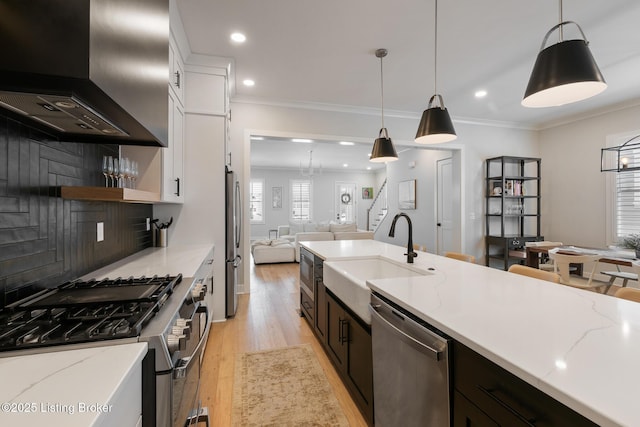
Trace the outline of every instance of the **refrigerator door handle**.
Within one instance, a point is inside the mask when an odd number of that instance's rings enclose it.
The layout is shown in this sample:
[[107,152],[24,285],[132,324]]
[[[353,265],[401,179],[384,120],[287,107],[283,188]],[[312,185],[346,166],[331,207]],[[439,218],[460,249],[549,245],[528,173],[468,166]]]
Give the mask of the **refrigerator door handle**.
[[243,218],[242,205],[242,201],[240,195],[240,185],[239,181],[236,181],[235,186],[235,198],[236,208],[238,219],[235,225],[236,229],[235,230],[236,235],[235,236],[235,242],[236,248],[240,248],[240,238]]
[[239,255],[237,255],[233,262],[234,263],[234,267],[238,267],[242,262],[242,257]]

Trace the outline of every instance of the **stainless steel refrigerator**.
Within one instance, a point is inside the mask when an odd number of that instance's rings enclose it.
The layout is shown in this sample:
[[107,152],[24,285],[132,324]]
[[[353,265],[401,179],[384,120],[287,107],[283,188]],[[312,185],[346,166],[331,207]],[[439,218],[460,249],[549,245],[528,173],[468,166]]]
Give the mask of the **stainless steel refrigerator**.
[[237,253],[240,247],[240,243],[242,222],[242,209],[240,189],[240,184],[235,173],[225,166],[225,213],[225,223],[226,227],[225,236],[225,258],[226,272],[225,270],[226,317],[230,317],[235,315],[237,308],[238,269],[241,263],[241,256]]

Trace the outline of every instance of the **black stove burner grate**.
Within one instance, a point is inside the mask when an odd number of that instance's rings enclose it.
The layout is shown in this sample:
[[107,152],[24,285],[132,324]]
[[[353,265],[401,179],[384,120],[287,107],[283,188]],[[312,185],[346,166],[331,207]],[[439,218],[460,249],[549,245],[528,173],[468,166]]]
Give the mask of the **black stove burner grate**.
[[49,290],[17,303],[0,313],[0,351],[113,339],[137,337],[146,323],[160,310],[165,301],[171,294],[175,286],[180,283],[182,275],[147,278],[136,278],[92,281],[77,281],[66,283],[55,289]]

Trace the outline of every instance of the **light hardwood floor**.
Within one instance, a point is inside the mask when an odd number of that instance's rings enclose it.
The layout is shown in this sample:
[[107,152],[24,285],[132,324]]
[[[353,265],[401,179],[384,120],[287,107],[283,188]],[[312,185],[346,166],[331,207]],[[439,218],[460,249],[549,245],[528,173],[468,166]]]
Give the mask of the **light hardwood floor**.
[[257,266],[251,263],[251,293],[239,296],[238,310],[235,317],[224,322],[213,324],[211,329],[204,356],[200,395],[203,405],[208,407],[211,426],[218,427],[231,426],[231,421],[234,379],[234,367],[236,356],[240,353],[264,350],[308,343],[312,345],[315,353],[351,426],[367,426],[365,421],[304,318],[299,316],[299,267],[298,263],[280,264],[263,264]]

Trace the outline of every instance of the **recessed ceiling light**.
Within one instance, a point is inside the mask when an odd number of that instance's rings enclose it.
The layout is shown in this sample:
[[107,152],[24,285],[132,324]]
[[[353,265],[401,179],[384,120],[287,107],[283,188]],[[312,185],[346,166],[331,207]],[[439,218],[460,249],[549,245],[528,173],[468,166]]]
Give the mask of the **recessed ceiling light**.
[[341,145],[348,146],[352,146],[356,144],[354,142],[346,141],[340,141],[339,144]]
[[346,162],[345,164],[344,162],[343,167],[345,167],[345,168],[349,166]]
[[250,87],[255,85],[255,81],[251,79],[245,79],[244,81],[243,79],[243,84]]
[[371,157],[371,153],[368,153],[367,156],[370,157]]
[[371,166],[367,166],[366,169],[367,170],[371,170],[372,169]]
[[246,41],[246,37],[244,34],[237,32],[233,32],[230,37],[233,42],[239,43],[243,43]]
[[482,98],[486,96],[488,92],[485,90],[479,90],[475,92],[475,97],[478,98]]
[[305,143],[309,143],[314,142],[310,139],[296,138],[294,138],[293,137],[292,142]]

